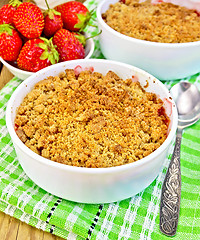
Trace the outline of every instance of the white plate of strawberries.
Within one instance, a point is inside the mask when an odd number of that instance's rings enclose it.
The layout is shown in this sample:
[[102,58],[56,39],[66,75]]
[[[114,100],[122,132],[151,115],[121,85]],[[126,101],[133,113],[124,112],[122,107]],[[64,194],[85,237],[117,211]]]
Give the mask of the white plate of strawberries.
[[44,12],[35,4],[31,2],[22,2],[19,0],[10,0],[9,4],[4,5],[0,10],[0,59],[13,74],[23,79],[27,78],[30,75],[48,66],[60,62],[91,57],[94,49],[94,44],[92,39],[88,37],[84,30],[89,23],[92,14],[83,3],[75,1],[69,1],[52,8],[49,7],[47,0],[45,0],[47,8]]

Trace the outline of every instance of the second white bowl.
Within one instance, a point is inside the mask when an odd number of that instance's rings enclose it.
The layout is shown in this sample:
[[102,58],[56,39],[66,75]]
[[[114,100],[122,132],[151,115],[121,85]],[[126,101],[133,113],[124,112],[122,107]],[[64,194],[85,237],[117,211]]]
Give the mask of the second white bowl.
[[105,13],[107,9],[109,9],[110,4],[114,4],[120,0],[102,0],[97,8],[97,19],[99,28],[102,32],[99,37],[102,52],[107,59],[120,61],[126,63],[131,64],[138,67],[143,69],[156,77],[161,80],[170,80],[183,78],[196,73],[200,72],[200,53],[200,41],[196,42],[184,43],[163,43],[153,42],[142,40],[137,39],[129,37],[118,32],[113,29],[106,24],[102,17],[102,13]]

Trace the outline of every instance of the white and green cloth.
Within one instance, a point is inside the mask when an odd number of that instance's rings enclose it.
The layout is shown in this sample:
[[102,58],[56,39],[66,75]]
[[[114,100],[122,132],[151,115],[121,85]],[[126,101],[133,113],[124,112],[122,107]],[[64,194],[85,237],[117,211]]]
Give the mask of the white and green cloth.
[[[74,239],[80,240],[84,239],[113,240],[117,239],[150,240],[168,240],[172,239],[177,240],[200,240],[200,121],[185,130],[183,136],[181,148],[182,191],[181,196],[181,204],[179,222],[177,233],[175,237],[167,237],[162,234],[159,229],[159,209],[161,190],[166,171],[173,151],[173,145],[171,148],[163,166],[163,169],[151,185],[143,191],[131,198],[118,202],[107,204],[84,204],[68,201],[55,196],[43,190],[28,178],[19,163],[10,137],[6,127],[5,115],[7,103],[13,92],[22,81],[15,77],[0,91],[0,210],[30,225],[69,240]],[[176,83],[183,80],[195,83],[200,88],[200,73],[185,79],[164,82],[168,88]],[[103,58],[99,47],[98,38],[96,38],[93,58]],[[86,1],[88,8],[93,9],[98,2],[94,0],[92,1]],[[87,32],[93,33],[97,32],[97,29],[90,27]]]

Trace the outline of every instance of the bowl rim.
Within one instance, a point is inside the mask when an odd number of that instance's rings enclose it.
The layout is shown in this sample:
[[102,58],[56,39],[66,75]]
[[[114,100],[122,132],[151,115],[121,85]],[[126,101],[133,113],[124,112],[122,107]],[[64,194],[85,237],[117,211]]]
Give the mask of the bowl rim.
[[118,0],[100,0],[102,1],[98,4],[96,12],[97,20],[101,26],[102,26],[113,35],[115,36],[131,43],[136,43],[144,45],[154,46],[156,47],[175,48],[180,48],[185,47],[185,48],[193,46],[200,45],[200,41],[191,42],[179,43],[166,43],[149,41],[135,38],[131,37],[128,36],[118,32],[112,28],[107,24],[105,22],[102,17],[102,6],[103,8],[105,4],[115,4],[113,3],[120,1]]
[[29,76],[33,74],[35,72],[31,72],[23,70],[19,68],[15,67],[9,63],[9,62],[5,60],[1,57],[0,56],[0,61],[9,69],[14,70],[12,71],[16,72]]
[[83,62],[87,62],[91,64],[94,62],[97,63],[105,63],[108,67],[109,63],[117,65],[122,65],[123,67],[127,67],[144,74],[150,79],[163,88],[165,88],[166,93],[168,94],[172,103],[172,110],[173,122],[170,130],[168,135],[166,139],[160,147],[153,152],[147,156],[135,162],[130,163],[118,166],[111,167],[105,168],[93,168],[79,167],[62,164],[43,157],[37,154],[31,150],[20,140],[15,131],[12,122],[11,118],[12,112],[12,107],[15,101],[15,99],[24,88],[26,86],[34,79],[36,75],[42,75],[50,69],[57,68],[61,65],[66,65],[68,62],[63,62],[53,65],[47,67],[30,76],[21,83],[14,92],[11,97],[8,103],[6,111],[6,123],[8,131],[14,144],[16,144],[24,153],[28,155],[36,161],[40,162],[41,164],[46,165],[71,172],[85,174],[100,174],[113,173],[118,172],[125,171],[130,168],[136,168],[146,164],[156,157],[158,157],[170,144],[175,135],[177,127],[178,121],[178,115],[176,106],[174,101],[172,98],[170,93],[163,83],[152,75],[141,69],[136,67],[129,64],[123,63],[117,61],[102,59],[80,59],[78,60],[73,60],[70,62],[75,62],[73,63],[79,65]]
[[[37,72],[34,72],[26,71],[12,65],[7,61],[5,60],[0,56],[0,60],[6,67],[14,72],[28,76],[28,77]],[[95,47],[94,40],[91,38],[89,38],[85,41],[88,42],[89,42],[91,46],[89,51],[87,55],[84,59],[88,59],[93,55]],[[88,37],[89,37],[88,33],[85,33],[85,36]],[[66,60],[65,62],[67,62]]]

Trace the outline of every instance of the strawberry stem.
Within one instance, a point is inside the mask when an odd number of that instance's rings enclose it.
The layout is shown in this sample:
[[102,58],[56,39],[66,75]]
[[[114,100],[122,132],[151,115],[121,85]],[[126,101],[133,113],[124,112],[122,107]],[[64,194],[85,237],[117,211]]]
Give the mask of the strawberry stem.
[[47,0],[45,0],[46,5],[49,11],[50,8],[48,3]]
[[99,26],[88,23],[88,27],[89,26],[93,27],[98,28],[98,27]]
[[52,9],[50,8],[48,3],[47,0],[45,0],[46,6],[47,6],[47,10],[44,12],[44,16],[49,15],[50,20],[51,19],[54,19],[54,15],[60,15],[62,14],[54,9]]
[[96,34],[86,38],[85,40],[87,40],[91,38],[93,38],[101,34],[102,32],[102,30],[99,30],[101,31]]

